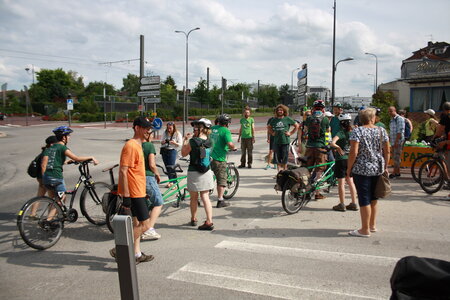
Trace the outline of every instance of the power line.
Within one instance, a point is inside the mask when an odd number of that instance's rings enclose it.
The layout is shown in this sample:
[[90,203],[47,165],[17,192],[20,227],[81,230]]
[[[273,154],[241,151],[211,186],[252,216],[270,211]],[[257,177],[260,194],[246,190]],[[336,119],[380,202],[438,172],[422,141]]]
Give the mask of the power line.
[[0,52],[1,51],[26,54],[38,56],[43,56],[59,58],[71,59],[76,60],[80,60],[87,61],[95,63],[99,63],[99,61],[92,60],[88,60],[84,58],[70,57],[54,55],[45,54],[29,52],[17,50],[13,50],[5,49],[0,48]]

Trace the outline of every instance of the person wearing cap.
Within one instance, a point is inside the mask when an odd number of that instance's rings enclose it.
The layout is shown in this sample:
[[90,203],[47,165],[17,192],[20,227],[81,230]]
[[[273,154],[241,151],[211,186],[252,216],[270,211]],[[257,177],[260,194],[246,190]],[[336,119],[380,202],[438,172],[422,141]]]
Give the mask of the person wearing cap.
[[341,127],[340,122],[338,118],[343,112],[343,107],[341,103],[335,103],[333,107],[333,112],[334,116],[333,116],[330,121],[331,135],[333,139],[336,135],[341,129]]
[[227,201],[225,201],[223,197],[227,183],[227,176],[226,172],[227,162],[227,154],[228,150],[236,151],[236,147],[232,141],[231,133],[228,127],[231,122],[231,117],[227,114],[222,114],[217,118],[218,124],[212,127],[211,128],[211,140],[213,144],[213,148],[211,154],[212,161],[211,163],[211,167],[216,177],[217,187],[218,200],[215,208],[220,208],[229,206],[231,204]]
[[[146,255],[141,251],[140,240],[143,233],[150,229],[150,225],[149,212],[146,201],[146,175],[144,154],[142,144],[148,137],[152,128],[152,123],[145,117],[141,116],[136,118],[133,123],[133,129],[134,133],[133,137],[126,142],[122,149],[120,157],[119,177],[118,182],[118,193],[123,199],[123,205],[131,210],[131,214],[133,219],[133,229],[134,249],[136,264],[144,262],[148,262],[154,259],[153,255]],[[112,248],[109,252],[112,257],[116,258],[116,249]]]
[[[174,122],[167,122],[166,129],[162,135],[160,153],[162,157],[163,161],[168,173],[168,178],[171,179],[177,178],[176,172],[174,171],[173,167],[176,163],[177,155],[179,149],[182,143],[182,134],[178,131]],[[168,188],[174,184],[170,182],[165,186]]]
[[435,111],[432,109],[428,109],[423,112],[427,115],[427,119],[428,118],[425,122],[425,141],[429,143],[430,142],[432,141],[439,123],[438,122],[435,115]]
[[184,157],[188,155],[190,156],[190,161],[187,174],[187,186],[190,196],[190,209],[191,215],[190,226],[197,226],[198,221],[196,217],[198,205],[199,193],[205,210],[206,216],[206,220],[202,225],[198,226],[198,230],[203,230],[210,231],[214,229],[211,200],[210,202],[209,194],[210,190],[214,188],[214,184],[213,173],[210,167],[204,172],[200,172],[197,167],[196,164],[200,157],[201,153],[200,144],[209,149],[212,147],[212,143],[209,137],[211,132],[211,121],[205,118],[200,119],[192,122],[194,133],[186,133],[183,139],[183,144],[181,150],[181,155]]

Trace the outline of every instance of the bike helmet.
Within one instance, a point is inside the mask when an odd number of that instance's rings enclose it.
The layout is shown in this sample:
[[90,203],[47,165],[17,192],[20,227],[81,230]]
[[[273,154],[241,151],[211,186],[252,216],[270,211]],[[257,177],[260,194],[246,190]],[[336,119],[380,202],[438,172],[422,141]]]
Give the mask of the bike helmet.
[[70,127],[66,126],[60,126],[56,128],[52,131],[55,135],[61,135],[63,136],[71,134],[73,131]]
[[193,121],[192,123],[191,121],[191,126],[194,126],[198,124],[202,124],[204,127],[209,128],[213,125],[212,124],[210,120],[205,118],[201,118],[201,119]]
[[315,102],[314,100],[313,107],[318,108],[316,107],[325,108],[325,105],[323,100],[316,100]]
[[339,121],[350,121],[351,119],[351,118],[350,114],[342,114],[338,116]]
[[223,114],[218,117],[218,124],[221,125],[229,125],[227,124],[231,123],[231,117],[227,114]]

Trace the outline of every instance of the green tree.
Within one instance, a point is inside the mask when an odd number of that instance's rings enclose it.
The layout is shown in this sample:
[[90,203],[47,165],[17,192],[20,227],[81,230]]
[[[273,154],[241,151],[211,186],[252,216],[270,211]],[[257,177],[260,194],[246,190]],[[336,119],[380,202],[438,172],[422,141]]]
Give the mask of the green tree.
[[194,89],[192,96],[194,96],[201,105],[201,107],[206,104],[208,103],[209,97],[209,92],[207,89],[207,84],[206,80],[202,79],[197,83],[197,85]]
[[86,87],[84,91],[84,95],[93,99],[95,95],[96,96],[100,96],[99,95],[103,96],[103,90],[105,87],[105,92],[106,96],[115,95],[116,95],[116,91],[113,85],[98,81],[93,81],[95,82],[90,82]]
[[171,85],[174,90],[178,89],[177,88],[177,87],[173,78],[169,75],[168,75],[163,83],[163,84],[167,85]]
[[275,107],[280,98],[280,95],[278,90],[276,86],[274,85],[262,85],[264,86],[260,86],[259,96],[258,100],[260,105],[270,107]]
[[314,102],[315,101],[319,99],[318,95],[315,93],[311,93],[313,94],[308,95],[307,100],[307,105],[308,107],[312,107],[312,106]]
[[129,73],[126,78],[123,78],[123,86],[121,90],[125,92],[130,96],[136,96],[136,95],[140,88],[140,81],[139,76]]
[[60,68],[55,70],[46,69],[42,69],[38,72],[36,72],[37,83],[34,84],[30,89],[30,96],[32,99],[32,101],[39,102],[56,102],[65,103],[68,93],[73,91],[75,92],[81,89],[82,85],[82,78],[81,83],[73,78],[74,73],[68,74]]
[[161,95],[161,102],[166,104],[173,105],[176,103],[177,92],[173,85],[164,83],[164,84],[161,85],[160,93]]
[[290,86],[287,84],[280,86],[279,90],[280,98],[279,102],[285,105],[289,105],[293,103],[293,96],[290,91]]
[[388,113],[388,108],[391,106],[398,108],[398,104],[393,95],[392,92],[387,92],[377,91],[377,93],[372,96],[372,101],[371,105],[375,107],[380,108],[381,112],[381,122],[387,125],[390,123],[390,117]]

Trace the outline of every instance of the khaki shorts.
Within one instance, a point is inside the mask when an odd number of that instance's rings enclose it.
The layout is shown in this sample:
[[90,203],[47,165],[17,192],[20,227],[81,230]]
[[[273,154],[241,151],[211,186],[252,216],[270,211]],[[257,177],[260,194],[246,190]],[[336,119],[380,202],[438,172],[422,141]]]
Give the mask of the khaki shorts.
[[213,160],[212,160],[211,164],[211,168],[213,171],[216,177],[217,185],[222,186],[226,186],[227,184],[227,179],[226,170],[227,164],[224,160],[224,162]]
[[[307,148],[305,154],[307,158],[307,166],[310,167],[315,165],[324,164],[327,162],[327,153],[325,149],[317,148]],[[315,171],[324,171],[326,168],[326,166],[316,167]]]

